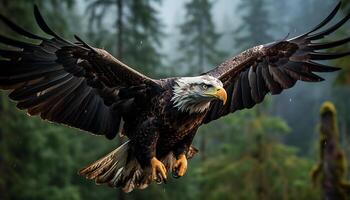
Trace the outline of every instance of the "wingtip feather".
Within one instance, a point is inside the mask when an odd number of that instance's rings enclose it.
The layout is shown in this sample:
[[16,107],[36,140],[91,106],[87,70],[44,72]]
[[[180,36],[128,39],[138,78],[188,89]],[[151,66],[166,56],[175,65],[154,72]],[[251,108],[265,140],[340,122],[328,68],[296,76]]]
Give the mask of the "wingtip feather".
[[292,40],[297,40],[301,38],[305,38],[303,37],[308,36],[312,33],[313,33],[323,27],[331,21],[337,13],[341,7],[342,2],[340,0],[337,4],[327,17],[312,29],[308,32],[306,33],[291,39]]
[[46,39],[40,36],[39,36],[27,31],[21,27],[19,26],[8,18],[0,13],[0,21],[1,21],[9,28],[13,31],[21,35],[32,39],[45,40],[47,40]]

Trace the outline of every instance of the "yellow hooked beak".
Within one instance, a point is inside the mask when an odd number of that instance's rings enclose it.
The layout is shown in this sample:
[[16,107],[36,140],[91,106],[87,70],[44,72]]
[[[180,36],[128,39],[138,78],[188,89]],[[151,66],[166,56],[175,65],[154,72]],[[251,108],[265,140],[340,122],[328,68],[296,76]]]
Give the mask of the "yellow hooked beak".
[[207,93],[207,94],[212,96],[216,98],[221,100],[225,106],[227,99],[227,94],[225,89],[221,87],[215,87],[211,92]]

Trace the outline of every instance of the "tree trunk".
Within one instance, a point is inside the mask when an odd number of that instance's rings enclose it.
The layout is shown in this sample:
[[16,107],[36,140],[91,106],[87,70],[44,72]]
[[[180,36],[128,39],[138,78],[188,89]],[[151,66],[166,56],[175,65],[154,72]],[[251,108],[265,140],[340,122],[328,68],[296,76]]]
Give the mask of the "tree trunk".
[[[256,157],[256,162],[257,160],[258,165],[256,166],[258,171],[257,176],[257,182],[256,193],[258,197],[259,200],[265,200],[270,199],[269,196],[268,183],[268,179],[266,175],[266,172],[264,168],[265,164],[268,159],[268,153],[266,141],[266,133],[264,134],[260,134],[254,133],[255,135],[255,141],[257,148],[255,153]],[[263,117],[262,111],[260,105],[257,105],[256,110],[256,119],[254,120],[259,120],[259,124]]]
[[[199,48],[197,49],[199,49],[198,62],[198,72],[196,73],[200,74],[205,72],[204,59],[205,59],[204,56],[204,46],[201,42],[201,44],[199,44]],[[204,37],[203,30],[203,26],[202,19],[199,21],[201,22],[198,28],[199,28],[199,34],[200,36],[198,37],[202,38]]]
[[349,184],[345,180],[345,175],[346,167],[345,156],[343,152],[339,147],[339,135],[336,116],[336,111],[334,106],[331,102],[326,102],[321,109],[321,121],[320,132],[321,136],[320,143],[320,155],[321,159],[320,168],[320,172],[322,175],[321,185],[322,189],[322,199],[327,200],[346,200],[348,196],[349,188]]

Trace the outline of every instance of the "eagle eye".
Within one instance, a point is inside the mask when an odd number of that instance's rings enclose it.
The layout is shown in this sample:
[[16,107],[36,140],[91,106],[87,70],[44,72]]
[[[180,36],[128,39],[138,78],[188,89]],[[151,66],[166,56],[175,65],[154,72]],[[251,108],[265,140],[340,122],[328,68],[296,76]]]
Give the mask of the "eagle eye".
[[202,89],[206,90],[207,89],[210,87],[209,85],[205,84],[201,84]]

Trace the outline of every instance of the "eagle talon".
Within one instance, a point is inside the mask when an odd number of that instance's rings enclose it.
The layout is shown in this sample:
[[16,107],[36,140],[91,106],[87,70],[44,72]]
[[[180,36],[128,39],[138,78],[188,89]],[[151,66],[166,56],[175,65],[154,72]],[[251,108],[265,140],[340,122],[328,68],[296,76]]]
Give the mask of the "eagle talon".
[[176,178],[177,179],[181,177],[178,175],[178,169],[174,169],[172,172],[173,179],[174,178]]
[[185,154],[181,154],[175,164],[173,168],[173,173],[172,173],[174,178],[178,178],[182,177],[186,173],[187,167],[187,159]]
[[167,175],[166,169],[163,163],[160,161],[155,157],[154,156],[151,160],[152,175],[152,179],[158,183],[159,184],[163,182],[166,183],[167,179],[166,173]]

